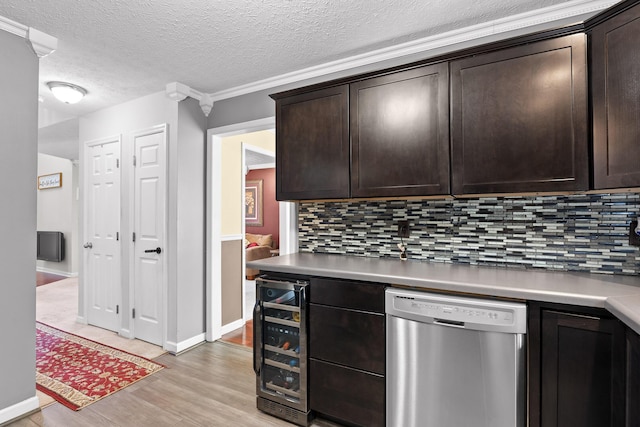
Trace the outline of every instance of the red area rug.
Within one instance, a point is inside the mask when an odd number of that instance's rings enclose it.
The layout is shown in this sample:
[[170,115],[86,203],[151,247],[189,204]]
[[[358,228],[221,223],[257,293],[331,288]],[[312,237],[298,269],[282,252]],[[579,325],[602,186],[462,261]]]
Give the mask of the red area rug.
[[71,409],[78,410],[134,383],[165,367],[152,361],[57,329],[36,321],[36,388]]

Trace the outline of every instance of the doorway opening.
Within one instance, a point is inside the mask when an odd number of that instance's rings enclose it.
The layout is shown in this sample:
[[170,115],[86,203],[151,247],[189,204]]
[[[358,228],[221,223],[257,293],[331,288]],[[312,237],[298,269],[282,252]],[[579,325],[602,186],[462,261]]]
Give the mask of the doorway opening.
[[[209,253],[207,271],[207,341],[215,341],[228,333],[240,329],[251,319],[253,306],[255,299],[255,282],[246,280],[245,267],[246,247],[245,243],[246,233],[256,229],[247,226],[246,195],[245,191],[248,172],[265,170],[270,166],[274,166],[275,150],[274,117],[224,127],[210,129],[208,137],[210,144],[208,159],[208,219],[207,248]],[[292,203],[278,203],[279,209],[276,228],[278,235],[273,255],[291,253],[297,251],[297,231],[295,226],[296,206]],[[253,141],[250,135],[255,133],[269,133],[273,142],[271,149]],[[232,202],[228,202],[229,193],[233,195]],[[228,168],[229,164],[234,164],[233,172]],[[275,182],[272,196],[275,202]],[[230,307],[235,308],[234,312],[230,314]],[[291,243],[295,239],[295,245]]]

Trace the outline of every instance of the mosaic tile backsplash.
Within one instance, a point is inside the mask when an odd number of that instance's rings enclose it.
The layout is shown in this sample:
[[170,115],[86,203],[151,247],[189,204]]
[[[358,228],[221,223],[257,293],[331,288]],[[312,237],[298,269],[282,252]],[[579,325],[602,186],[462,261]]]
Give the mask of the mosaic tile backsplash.
[[397,230],[397,221],[407,219],[410,225],[410,237],[404,240],[410,260],[497,266],[634,275],[640,274],[640,248],[628,245],[629,223],[640,215],[640,193],[490,198],[407,201],[402,200],[386,201],[304,202],[299,204],[299,252],[324,253],[374,257],[399,257]]

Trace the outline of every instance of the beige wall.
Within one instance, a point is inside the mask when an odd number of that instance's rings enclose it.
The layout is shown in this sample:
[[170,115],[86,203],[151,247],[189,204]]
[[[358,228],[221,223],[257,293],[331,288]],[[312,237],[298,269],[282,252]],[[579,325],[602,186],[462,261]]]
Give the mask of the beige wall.
[[243,277],[237,273],[242,269],[242,255],[243,245],[241,240],[234,240],[232,241],[223,241],[221,253],[222,263],[222,311],[221,315],[222,325],[226,325],[243,318],[242,308],[244,297],[242,290],[243,288]]
[[268,131],[262,131],[223,138],[221,144],[221,173],[222,177],[221,200],[222,205],[221,214],[221,236],[229,236],[228,240],[222,241],[222,326],[243,319],[243,310],[244,267],[242,263],[243,245],[240,236],[242,232],[242,220],[243,198],[242,179],[243,175],[242,152],[243,143],[270,151],[275,153],[275,133]]
[[221,223],[221,233],[223,236],[228,235],[238,235],[242,233],[242,208],[243,204],[242,177],[243,172],[242,157],[242,143],[258,147],[275,153],[275,134],[270,131],[262,131],[246,134],[223,138],[221,147],[222,159],[222,183],[221,200],[222,204]]

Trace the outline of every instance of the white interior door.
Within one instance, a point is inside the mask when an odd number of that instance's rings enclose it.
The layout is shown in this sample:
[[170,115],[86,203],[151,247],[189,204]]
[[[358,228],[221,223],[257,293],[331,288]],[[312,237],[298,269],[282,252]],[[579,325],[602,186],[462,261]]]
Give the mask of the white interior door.
[[85,145],[86,185],[84,234],[85,238],[84,247],[85,272],[84,281],[88,304],[87,323],[114,331],[119,329],[119,306],[121,298],[120,243],[119,237],[120,223],[120,170],[119,166],[121,140],[118,136],[104,140],[89,142]]
[[166,266],[166,185],[166,124],[133,135],[135,153],[134,168],[134,226],[135,240],[134,244],[133,303],[133,329],[136,338],[158,345],[163,345],[164,329]]

